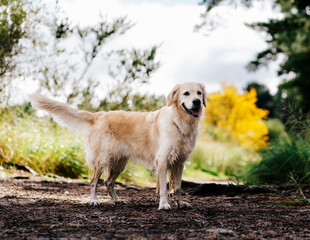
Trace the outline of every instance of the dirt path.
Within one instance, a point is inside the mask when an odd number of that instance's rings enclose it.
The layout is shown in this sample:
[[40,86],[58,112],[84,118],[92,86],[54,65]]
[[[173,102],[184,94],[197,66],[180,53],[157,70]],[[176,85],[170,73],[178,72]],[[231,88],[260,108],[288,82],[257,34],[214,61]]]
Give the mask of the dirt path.
[[[125,198],[128,204],[112,204],[107,202],[98,207],[92,207],[88,206],[89,194],[89,186],[87,182],[77,181],[70,182],[62,181],[43,181],[8,179],[0,181],[0,239],[76,238],[97,239],[260,239],[264,238],[285,239],[310,239],[310,205],[290,205],[281,195],[273,193],[255,193],[247,191],[217,191],[195,196],[191,195],[198,185],[187,185],[184,189],[186,200],[192,203],[192,209],[178,209],[173,204],[173,209],[169,211],[157,211],[158,203],[155,196],[155,190],[151,188],[130,187],[122,185],[117,185],[117,190],[120,197]],[[99,190],[99,200],[107,201],[105,189],[101,183]],[[292,190],[285,190],[281,193],[288,196],[294,194]],[[309,186],[303,190],[307,197],[310,197],[310,190]],[[169,202],[173,203],[171,197]]]

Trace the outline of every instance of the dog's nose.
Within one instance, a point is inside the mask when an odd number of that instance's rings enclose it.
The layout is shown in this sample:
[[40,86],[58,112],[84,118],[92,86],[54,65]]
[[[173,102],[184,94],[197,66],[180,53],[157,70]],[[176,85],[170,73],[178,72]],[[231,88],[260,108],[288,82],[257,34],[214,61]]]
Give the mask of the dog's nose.
[[195,106],[200,106],[201,104],[201,100],[200,99],[197,99],[193,100],[194,107]]

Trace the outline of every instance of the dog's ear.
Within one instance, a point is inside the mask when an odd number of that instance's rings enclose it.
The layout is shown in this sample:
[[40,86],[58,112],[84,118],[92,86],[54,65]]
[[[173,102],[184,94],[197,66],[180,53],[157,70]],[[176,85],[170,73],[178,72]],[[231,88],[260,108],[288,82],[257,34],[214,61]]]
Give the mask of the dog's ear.
[[177,102],[177,100],[179,93],[180,85],[178,85],[180,84],[176,85],[168,95],[167,98],[167,106],[171,106],[176,100]]
[[203,96],[203,103],[204,107],[206,107],[207,95],[205,88],[203,84],[200,84],[201,90],[202,88]]

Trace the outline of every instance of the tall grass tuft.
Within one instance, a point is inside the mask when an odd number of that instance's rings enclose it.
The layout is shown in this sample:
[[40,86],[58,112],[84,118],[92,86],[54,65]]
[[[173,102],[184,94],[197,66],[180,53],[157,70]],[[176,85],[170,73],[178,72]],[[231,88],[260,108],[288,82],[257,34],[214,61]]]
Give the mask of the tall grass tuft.
[[87,168],[84,160],[85,156],[83,144],[83,140],[70,134],[68,130],[56,125],[50,118],[38,118],[32,114],[28,114],[16,109],[2,109],[0,115],[0,164],[7,163],[20,164],[29,166],[40,174],[49,173],[53,173],[62,176],[75,178],[87,173]]
[[274,183],[278,184],[283,183],[289,183],[292,175],[299,183],[310,183],[310,152],[309,141],[305,139],[301,138],[297,139],[291,135],[290,137],[271,143],[268,148],[264,149],[259,153],[261,153],[262,161],[258,163],[250,165],[245,177],[248,183],[253,184],[263,184],[267,183],[271,184]]
[[286,133],[284,124],[280,121],[280,119],[275,118],[273,119],[269,119],[266,121],[266,125],[268,129],[268,132],[269,142],[277,141],[282,139],[283,138],[287,137],[287,133]]
[[269,184],[290,183],[292,178],[301,184],[310,184],[310,133],[309,129],[310,125],[310,115],[304,115],[300,112],[296,113],[291,113],[287,119],[286,125],[289,131],[289,134],[281,134],[270,143],[268,147],[260,151],[260,154],[262,158],[261,162],[249,165],[245,177],[246,181],[251,184],[263,184],[267,183]]
[[189,160],[186,165],[184,173],[185,177],[200,177],[218,179],[240,177],[243,169],[249,162],[256,162],[260,160],[259,156],[256,151],[243,148],[231,140],[222,132],[218,129],[214,129],[212,126],[203,124],[200,130],[201,133],[195,149],[191,155]]

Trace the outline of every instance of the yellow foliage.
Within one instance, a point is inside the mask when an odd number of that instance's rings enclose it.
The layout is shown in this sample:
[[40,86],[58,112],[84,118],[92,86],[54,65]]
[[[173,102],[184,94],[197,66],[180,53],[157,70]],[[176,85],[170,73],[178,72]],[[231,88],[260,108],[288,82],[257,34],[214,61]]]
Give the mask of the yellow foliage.
[[244,147],[257,150],[263,147],[267,144],[268,136],[268,130],[263,119],[267,117],[268,113],[268,110],[261,109],[256,106],[257,97],[256,91],[254,88],[242,95],[238,94],[237,89],[232,86],[230,87],[224,86],[223,93],[213,93],[208,96],[208,105],[205,112],[205,122],[208,124],[212,124],[218,127],[227,133],[229,137],[237,141]]

